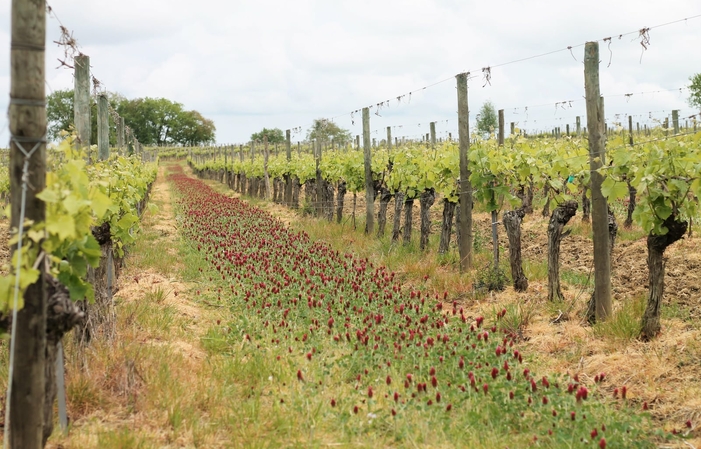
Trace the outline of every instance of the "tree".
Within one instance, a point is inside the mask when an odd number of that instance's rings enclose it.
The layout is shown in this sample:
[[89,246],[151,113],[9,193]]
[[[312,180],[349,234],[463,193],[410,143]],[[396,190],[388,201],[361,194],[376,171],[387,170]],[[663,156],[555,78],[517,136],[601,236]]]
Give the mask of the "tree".
[[[111,108],[117,111],[125,120],[125,124],[130,127],[139,141],[145,145],[188,145],[192,146],[214,142],[216,129],[212,120],[204,118],[198,111],[186,111],[181,104],[162,98],[142,98],[130,100],[117,93],[107,93]],[[58,90],[47,96],[48,137],[52,140],[58,140],[61,130],[69,130],[74,121],[73,90]],[[94,101],[91,105],[91,142],[97,142],[97,107]],[[116,124],[110,118],[110,145],[116,145]]]
[[285,142],[285,137],[282,130],[278,128],[269,129],[265,128],[259,132],[252,134],[251,137],[251,141],[263,141],[266,136],[269,143],[274,144],[279,144]]
[[178,120],[179,126],[173,130],[172,137],[174,142],[180,143],[181,145],[194,146],[204,143],[214,142],[216,128],[213,121],[205,118],[197,111],[184,111],[179,114]]
[[68,130],[74,121],[74,95],[73,90],[59,90],[53,92],[47,96],[47,119],[48,123],[47,136],[50,140],[55,141],[59,140],[61,131]]
[[307,133],[307,140],[314,140],[314,139],[326,142],[333,140],[337,144],[344,145],[351,140],[351,135],[350,131],[341,128],[330,120],[321,118],[322,119],[315,119],[312,126]]
[[697,73],[689,78],[691,84],[689,87],[690,95],[688,99],[688,102],[691,107],[695,107],[701,110],[701,73]]
[[491,101],[486,101],[483,105],[480,111],[477,115],[477,128],[479,132],[486,133],[491,133],[497,128],[498,124],[498,120],[495,108]]

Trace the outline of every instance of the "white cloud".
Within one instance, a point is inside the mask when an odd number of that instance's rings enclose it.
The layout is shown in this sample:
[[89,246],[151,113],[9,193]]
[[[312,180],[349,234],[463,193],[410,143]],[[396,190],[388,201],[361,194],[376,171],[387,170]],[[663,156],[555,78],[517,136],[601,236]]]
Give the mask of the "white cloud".
[[[506,120],[528,129],[546,129],[571,123],[578,114],[584,119],[582,47],[505,66],[496,65],[611,36],[611,46],[601,44],[601,89],[610,121],[629,113],[642,122],[649,122],[650,110],[658,119],[676,108],[689,115],[685,92],[664,92],[626,97],[621,94],[672,89],[686,84],[689,76],[701,70],[695,57],[701,47],[701,18],[650,30],[650,46],[644,53],[636,32],[618,39],[619,34],[701,13],[699,0],[674,0],[663,3],[595,0],[581,6],[552,0],[479,2],[462,0],[201,0],[197,2],[182,0],[51,0],[52,8],[81,44],[81,50],[90,56],[94,74],[110,89],[129,97],[166,97],[215,120],[220,143],[242,142],[261,127],[307,127],[314,118],[340,116],[335,121],[359,135],[359,113],[353,126],[349,112],[387,100],[391,103],[371,118],[374,135],[383,136],[386,125],[395,127],[394,136],[424,134],[434,119],[442,136],[457,129],[454,74],[471,69],[470,102],[473,119],[482,103],[488,99],[505,110]],[[47,20],[47,83],[51,89],[72,88],[72,74],[67,69],[55,69],[61,51],[51,42],[59,38],[56,19]],[[0,13],[0,90],[9,91],[9,3]],[[448,81],[411,95],[398,104],[395,97],[444,79]],[[480,68],[491,65],[491,83],[486,86]],[[0,139],[8,139],[4,115],[0,120]],[[0,96],[0,108],[6,110],[8,95]]]

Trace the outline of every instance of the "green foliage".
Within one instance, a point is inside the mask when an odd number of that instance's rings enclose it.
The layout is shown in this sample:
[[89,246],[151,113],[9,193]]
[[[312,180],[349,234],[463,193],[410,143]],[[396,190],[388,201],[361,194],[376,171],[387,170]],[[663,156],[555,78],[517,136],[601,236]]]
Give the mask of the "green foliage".
[[493,133],[498,126],[498,119],[496,111],[492,102],[490,101],[486,101],[481,108],[477,116],[477,128],[479,132],[486,133]]
[[311,127],[307,133],[307,140],[318,140],[324,142],[329,142],[333,140],[337,145],[344,145],[351,140],[351,135],[350,131],[341,128],[333,122],[327,119],[322,118],[320,119],[315,119]]
[[[214,142],[216,129],[212,121],[203,117],[198,111],[186,111],[181,104],[162,98],[143,98],[129,100],[118,94],[108,92],[108,102],[125,120],[125,124],[130,127],[139,141],[145,145],[158,145],[173,144],[194,146]],[[74,122],[74,90],[58,90],[47,96],[48,137],[54,141],[59,140],[62,132],[70,131]],[[97,143],[97,103],[91,102],[91,143]],[[117,141],[115,123],[110,124],[110,144],[115,146]]]
[[503,269],[499,267],[492,267],[490,266],[480,271],[474,284],[474,288],[477,290],[496,291],[503,291],[509,281],[508,277]]
[[213,121],[206,119],[198,111],[188,111],[184,109],[182,104],[162,98],[151,98],[147,97],[130,100],[125,100],[118,105],[117,111],[131,128],[139,142],[145,145],[163,145],[178,144],[192,146],[209,143],[215,140],[215,127]]
[[58,140],[62,131],[68,131],[74,122],[74,90],[57,90],[47,96],[47,123],[48,121],[47,137],[52,141]]
[[701,109],[701,73],[697,73],[689,78],[691,84],[689,87],[690,94],[688,100],[689,105],[698,109]]
[[251,135],[251,140],[263,142],[265,136],[267,136],[268,143],[272,144],[281,143],[285,142],[285,137],[282,130],[278,128],[269,129],[265,128],[258,132]]
[[701,198],[701,132],[688,137],[654,141],[632,147],[621,146],[615,147],[610,153],[612,164],[601,169],[607,177],[602,186],[602,192],[610,202],[625,198],[629,194],[624,181],[629,180],[631,186],[637,190],[639,197],[632,217],[647,233],[655,235],[665,235],[668,231],[663,222],[672,215],[683,221],[698,215],[698,198]]
[[[112,242],[118,254],[123,255],[122,245],[132,242],[138,219],[136,205],[145,197],[148,186],[155,178],[156,166],[145,166],[135,157],[114,156],[109,160],[90,165],[85,164],[85,155],[72,146],[73,139],[64,139],[58,149],[64,155],[53,171],[47,172],[45,189],[36,196],[46,204],[46,221],[34,223],[27,222],[22,247],[22,264],[18,273],[14,270],[19,252],[15,252],[10,274],[0,278],[0,314],[8,312],[14,293],[15,278],[20,277],[20,298],[26,288],[38,279],[39,271],[35,269],[40,257],[48,261],[51,274],[67,287],[73,300],[94,299],[94,289],[86,280],[88,266],[97,267],[101,256],[100,246],[92,233],[93,228],[107,222],[110,226]],[[15,228],[10,244],[18,244],[19,237]]]

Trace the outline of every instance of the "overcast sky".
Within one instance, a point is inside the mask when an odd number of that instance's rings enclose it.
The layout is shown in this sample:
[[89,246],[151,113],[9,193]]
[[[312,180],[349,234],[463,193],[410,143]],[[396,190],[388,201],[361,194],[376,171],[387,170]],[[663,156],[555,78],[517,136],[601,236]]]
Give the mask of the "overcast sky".
[[[351,111],[389,100],[378,112],[376,105],[371,111],[373,137],[383,138],[387,126],[393,127],[393,136],[415,137],[428,131],[430,121],[436,121],[439,138],[457,132],[457,101],[454,75],[470,70],[469,96],[472,120],[486,99],[505,111],[506,121],[529,131],[573,124],[578,114],[584,119],[583,42],[612,37],[611,44],[601,43],[601,92],[606,98],[607,121],[627,121],[626,113],[643,126],[680,108],[682,118],[695,113],[686,102],[689,75],[701,72],[701,17],[649,30],[649,48],[644,52],[636,30],[701,14],[701,0],[591,0],[586,2],[554,0],[473,1],[469,0],[108,0],[52,0],[48,2],[79,43],[82,52],[90,56],[93,74],[109,89],[130,98],[163,97],[182,103],[186,109],[196,109],[216,123],[218,143],[241,143],[263,127],[302,128],[292,139],[301,139],[314,118],[333,118],[340,126],[360,135],[360,113],[351,116]],[[63,51],[51,42],[59,38],[58,21],[49,17],[47,32],[47,91],[73,88],[72,70],[57,67]],[[0,107],[6,112],[9,96],[10,1],[3,1],[0,11]],[[6,113],[0,119],[0,142],[9,141]],[[569,47],[579,47],[513,64],[497,65]],[[480,69],[492,65],[490,84],[486,82]],[[395,97],[414,91],[399,103]],[[619,39],[618,34],[634,32]],[[448,79],[427,89],[421,88]]]

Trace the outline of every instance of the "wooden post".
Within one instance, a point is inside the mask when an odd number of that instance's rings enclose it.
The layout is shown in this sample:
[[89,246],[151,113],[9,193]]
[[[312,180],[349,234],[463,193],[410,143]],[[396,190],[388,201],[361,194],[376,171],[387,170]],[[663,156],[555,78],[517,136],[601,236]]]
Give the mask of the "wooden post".
[[90,58],[86,55],[75,56],[74,63],[74,122],[80,143],[83,148],[90,146],[91,130],[91,115],[90,78]]
[[498,110],[498,145],[502,146],[503,144],[504,146],[505,127],[504,118],[504,111],[505,110],[502,109]]
[[392,142],[391,127],[389,126],[387,126],[387,145],[388,149],[391,149],[392,147]]
[[451,134],[449,131],[448,136],[449,141],[452,141],[452,132]]
[[510,135],[515,135],[515,122],[510,122]]
[[265,198],[267,200],[271,200],[271,195],[270,180],[268,171],[269,149],[268,139],[267,135],[263,135],[264,153],[264,176]]
[[581,135],[581,121],[580,116],[576,116],[576,131],[577,137],[580,137]]
[[323,184],[321,175],[320,166],[322,149],[322,145],[320,139],[315,139],[312,143],[313,154],[315,161],[315,178],[316,200],[314,206],[314,216],[322,216],[324,211],[324,193],[322,184]]
[[460,222],[459,229],[461,237],[459,243],[460,267],[463,272],[471,269],[472,263],[472,187],[469,179],[470,175],[468,163],[468,156],[470,144],[469,139],[469,115],[468,100],[467,77],[466,72],[456,75],[458,95],[458,113],[459,147],[460,177],[459,188]]
[[566,136],[569,137],[570,135],[570,124],[566,124]]
[[[11,205],[11,229],[23,228],[21,232],[26,233],[22,219],[40,223],[45,220],[45,203],[35,197],[45,188],[46,168],[46,136],[47,128],[45,88],[45,62],[46,8],[45,1],[12,0],[11,37],[11,78],[9,116],[10,146],[10,160],[9,164]],[[44,263],[39,263],[39,279],[27,288],[23,297],[24,307],[17,312],[16,320],[12,324],[12,337],[10,348],[11,382],[8,407],[9,415],[4,418],[5,444],[14,449],[43,449],[42,437],[45,395],[45,383],[47,312],[47,292],[44,277]],[[14,254],[19,248],[15,243],[10,249]]]
[[356,150],[359,150],[360,148],[360,135],[356,135]]
[[435,148],[436,144],[436,122],[430,122],[430,143],[432,148]]
[[125,136],[125,122],[124,118],[120,116],[119,121],[117,125],[117,144],[120,154],[124,154]]
[[629,115],[628,118],[629,138],[629,143],[632,147],[634,144],[633,131],[632,116]]
[[253,163],[255,156],[255,142],[252,140],[250,144],[251,156],[251,160]]
[[638,136],[639,136],[641,131],[639,122],[636,122],[636,131]]
[[366,201],[366,218],[365,235],[371,235],[374,230],[374,189],[372,179],[372,172],[371,161],[372,159],[370,135],[370,125],[369,108],[363,108],[362,113],[363,134],[364,156],[365,179]]
[[665,117],[665,119],[663,123],[663,127],[665,131],[665,136],[668,136],[669,122],[669,117]]
[[598,42],[588,42],[585,46],[585,79],[587,122],[589,133],[589,145],[591,180],[591,206],[594,252],[594,265],[595,285],[594,292],[596,321],[605,321],[611,313],[610,251],[607,202],[601,191],[601,186],[604,178],[598,169],[606,164],[605,144],[606,138],[603,132],[605,119],[603,99],[600,95],[599,78],[599,47]]
[[679,128],[679,110],[673,110],[672,113],[672,119],[673,123],[674,135],[679,134],[680,129]]
[[108,110],[109,106],[106,94],[100,94],[98,97],[97,107],[98,105],[98,159],[103,161],[109,159],[109,115]]

